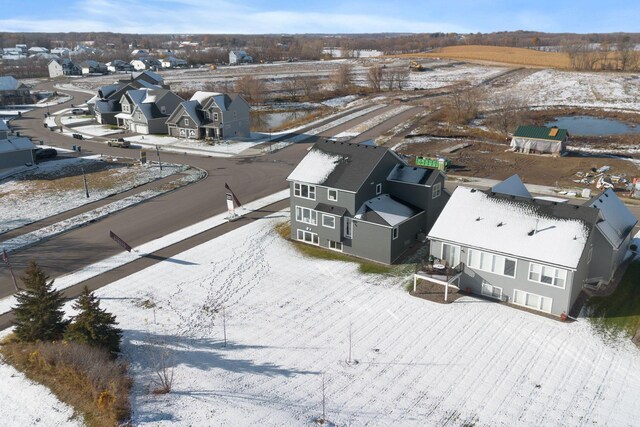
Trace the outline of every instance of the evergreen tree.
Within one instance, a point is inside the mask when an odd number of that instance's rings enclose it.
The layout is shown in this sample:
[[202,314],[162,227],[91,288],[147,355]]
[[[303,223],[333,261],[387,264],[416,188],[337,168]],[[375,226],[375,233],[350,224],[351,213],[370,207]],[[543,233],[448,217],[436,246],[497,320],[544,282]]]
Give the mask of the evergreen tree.
[[33,259],[21,279],[26,287],[16,294],[17,305],[14,309],[16,319],[14,323],[16,336],[23,341],[50,341],[62,338],[64,332],[68,322],[63,319],[64,313],[62,309],[64,302],[64,298],[61,292],[53,289],[53,280],[47,283],[49,278]]
[[117,323],[114,316],[99,307],[99,301],[91,291],[85,286],[82,293],[73,306],[74,309],[78,310],[78,314],[74,317],[65,334],[65,339],[76,342],[104,348],[114,354],[119,352],[122,331],[114,326],[118,324]]

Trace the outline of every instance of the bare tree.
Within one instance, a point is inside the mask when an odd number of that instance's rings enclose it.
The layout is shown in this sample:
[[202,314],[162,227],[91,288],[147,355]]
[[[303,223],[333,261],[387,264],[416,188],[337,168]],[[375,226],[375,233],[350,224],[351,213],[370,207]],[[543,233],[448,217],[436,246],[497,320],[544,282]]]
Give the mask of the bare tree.
[[396,70],[396,77],[397,89],[402,90],[405,86],[409,78],[409,73],[411,72],[407,69],[405,68],[401,68]]
[[491,104],[495,109],[492,114],[489,121],[492,126],[500,131],[504,135],[505,139],[508,138],[510,132],[513,132],[522,119],[525,103],[523,99],[518,96],[513,94],[506,93],[492,98]]
[[156,375],[155,382],[157,386],[153,391],[154,394],[165,394],[171,392],[174,375],[174,356],[172,351],[171,351],[166,344],[156,343],[151,350],[151,355],[152,369]]
[[367,80],[370,86],[374,91],[379,92],[381,91],[382,84],[383,78],[383,67],[377,65],[369,68],[367,75]]
[[258,79],[250,75],[245,75],[236,81],[235,86],[235,90],[246,98],[249,103],[255,104],[260,103],[263,101],[266,94],[266,86],[263,80]]
[[395,86],[396,80],[396,72],[395,70],[391,68],[387,68],[383,74],[383,78],[384,84],[388,91],[389,90],[393,90]]
[[315,76],[306,76],[300,78],[301,88],[305,98],[308,100],[312,100],[315,94],[319,92],[321,83],[319,77]]
[[333,77],[333,81],[335,89],[338,93],[343,94],[347,92],[349,88],[353,85],[353,66],[349,63],[342,63],[334,73]]
[[471,87],[467,84],[465,85],[460,85],[450,94],[447,106],[448,119],[450,123],[461,124],[466,123],[477,116],[480,102],[484,96],[482,90],[476,87]]
[[294,74],[293,76],[283,81],[282,86],[282,90],[288,94],[293,100],[296,100],[302,89],[302,83],[301,78],[298,74]]
[[639,62],[639,53],[635,49],[635,43],[631,43],[627,38],[621,42],[617,44],[617,49],[619,57],[620,68],[622,71],[626,71],[633,70],[637,69]]

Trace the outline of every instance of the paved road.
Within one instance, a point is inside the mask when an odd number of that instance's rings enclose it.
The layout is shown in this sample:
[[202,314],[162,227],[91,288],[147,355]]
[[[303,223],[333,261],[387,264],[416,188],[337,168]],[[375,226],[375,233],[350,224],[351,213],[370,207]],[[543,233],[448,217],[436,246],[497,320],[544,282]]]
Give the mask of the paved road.
[[[238,159],[162,153],[162,161],[187,164],[207,170],[208,176],[200,181],[113,214],[99,221],[60,235],[34,246],[12,253],[11,257],[15,272],[22,272],[30,259],[35,259],[52,278],[68,273],[120,252],[120,248],[107,236],[111,229],[134,247],[190,225],[216,214],[226,211],[226,204],[224,184],[228,183],[243,203],[269,195],[286,188],[286,178],[314,141],[323,136],[332,136],[380,113],[373,112],[316,136],[303,143],[295,144],[277,152],[260,157]],[[46,129],[42,125],[44,113],[43,109],[35,109],[12,122],[12,126],[22,134],[55,146],[67,148],[77,145],[79,141]],[[83,154],[104,154],[126,157],[138,157],[139,149],[124,149],[106,146],[104,142],[85,140],[81,142]],[[13,293],[13,286],[7,268],[0,268],[0,298]],[[75,99],[54,108],[58,110],[82,103],[89,97],[86,93],[63,90]],[[385,126],[378,126],[380,132],[385,131]]]

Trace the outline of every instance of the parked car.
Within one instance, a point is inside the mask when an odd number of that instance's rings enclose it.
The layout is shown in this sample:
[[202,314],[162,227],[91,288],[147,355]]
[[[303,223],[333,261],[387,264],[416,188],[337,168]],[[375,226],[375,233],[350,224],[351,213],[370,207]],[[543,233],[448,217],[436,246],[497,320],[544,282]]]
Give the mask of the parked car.
[[44,159],[53,158],[57,156],[57,150],[56,150],[52,148],[39,148],[35,150],[35,155],[36,159]]
[[116,147],[127,148],[130,146],[130,142],[126,140],[123,138],[120,138],[116,139],[110,139],[107,144],[111,147]]
[[72,134],[73,138],[82,140],[83,138],[84,140],[84,136],[82,134],[78,133],[74,133]]
[[85,112],[85,110],[80,108],[73,108],[71,111],[71,113],[75,115],[78,114],[84,114]]

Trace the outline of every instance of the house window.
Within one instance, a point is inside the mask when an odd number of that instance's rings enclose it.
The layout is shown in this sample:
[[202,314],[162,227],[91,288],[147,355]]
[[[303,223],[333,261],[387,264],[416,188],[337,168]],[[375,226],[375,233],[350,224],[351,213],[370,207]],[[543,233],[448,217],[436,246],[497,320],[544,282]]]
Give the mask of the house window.
[[213,121],[218,121],[218,113],[213,113]]
[[497,299],[501,299],[502,297],[502,288],[494,286],[485,281],[482,282],[482,287],[481,291],[482,295]]
[[530,293],[515,289],[514,294],[513,303],[519,305],[527,307],[532,309],[550,313],[552,306],[552,299],[547,297]]
[[320,245],[319,244],[318,234],[303,230],[297,230],[297,240],[303,241],[309,243],[316,245]]
[[329,189],[328,191],[328,195],[327,197],[329,201],[337,201],[338,199],[338,191],[334,189]]
[[127,104],[123,104],[122,107],[123,112],[124,112],[128,113],[129,111],[129,106]]
[[181,137],[185,137],[186,135],[186,130],[184,128],[180,128],[179,130],[179,134]]
[[294,183],[294,195],[297,197],[304,198],[312,200],[315,200],[316,187],[311,185],[304,184],[298,183]]
[[325,227],[334,229],[335,227],[335,218],[333,215],[329,215],[323,214],[322,217],[322,225]]
[[432,186],[432,199],[434,199],[440,196],[441,194],[441,183],[437,183]]
[[296,221],[313,225],[317,225],[317,211],[304,207],[296,206]]
[[381,194],[382,190],[382,184],[380,183],[379,182],[376,186],[376,195],[377,195]]
[[348,217],[344,217],[344,237],[348,238],[352,238],[353,236],[353,229],[352,231],[353,223],[352,218]]
[[166,106],[162,106],[161,105],[160,110],[162,114],[166,114]]
[[515,259],[473,249],[468,249],[468,267],[484,271],[509,277],[515,278],[516,274],[516,261]]
[[184,126],[189,126],[189,119],[185,118],[184,121]]
[[565,270],[543,265],[534,263],[530,263],[529,268],[529,280],[535,282],[565,289],[567,271]]
[[338,242],[329,240],[329,247],[330,249],[342,252],[343,250],[343,246],[341,242]]
[[457,266],[460,262],[460,248],[461,247],[444,243],[442,245],[442,258],[447,261],[448,265],[453,267]]
[[398,238],[398,227],[394,227],[392,230],[392,239],[394,240]]

